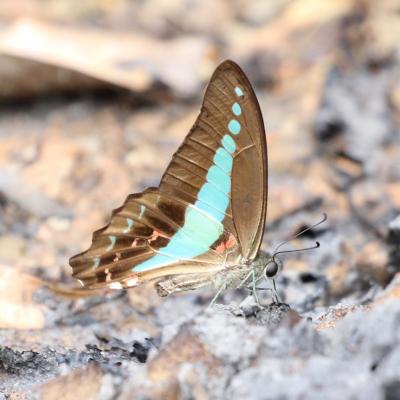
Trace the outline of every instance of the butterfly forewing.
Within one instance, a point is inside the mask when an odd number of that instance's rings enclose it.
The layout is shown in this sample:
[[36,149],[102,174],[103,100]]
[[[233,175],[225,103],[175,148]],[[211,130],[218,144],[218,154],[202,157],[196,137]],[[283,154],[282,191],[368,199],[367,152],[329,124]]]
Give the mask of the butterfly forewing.
[[[240,103],[241,111],[236,117],[242,128],[238,138],[243,150],[237,154],[233,168],[232,189],[232,212],[240,242],[242,246],[242,255],[250,261],[255,258],[260,247],[264,231],[267,202],[268,176],[267,163],[267,147],[264,126],[261,111],[255,94],[248,80],[242,71],[236,66],[231,72],[226,74],[226,78],[229,82],[231,88],[242,88],[238,93],[242,99]],[[251,143],[247,145],[247,137]],[[240,141],[243,137],[243,145]]]
[[[250,261],[255,258],[259,248],[264,230],[267,196],[267,154],[264,127],[261,113],[257,99],[247,78],[238,66],[229,60],[219,66],[212,77],[205,94],[202,109],[192,129],[174,156],[161,181],[160,190],[169,192],[177,196],[182,196],[181,191],[190,193],[192,202],[199,201],[199,175],[203,186],[208,182],[221,191],[229,191],[227,195],[230,201],[225,211],[224,225],[232,233],[239,243],[242,257]],[[223,178],[223,173],[230,176],[230,181]],[[202,196],[203,202],[208,200],[208,196]],[[181,159],[185,157],[186,165]]]
[[75,277],[88,287],[115,286],[120,283],[122,287],[134,286],[143,281],[168,275],[199,273],[252,261],[256,255],[262,239],[266,208],[267,184],[267,167],[265,134],[259,105],[250,84],[244,74],[236,64],[226,60],[217,69],[213,75],[206,91],[201,111],[193,127],[172,159],[162,178],[158,188],[150,188],[142,193],[129,195],[123,206],[113,212],[110,224],[94,233],[91,247],[86,251],[71,258],[70,263]]

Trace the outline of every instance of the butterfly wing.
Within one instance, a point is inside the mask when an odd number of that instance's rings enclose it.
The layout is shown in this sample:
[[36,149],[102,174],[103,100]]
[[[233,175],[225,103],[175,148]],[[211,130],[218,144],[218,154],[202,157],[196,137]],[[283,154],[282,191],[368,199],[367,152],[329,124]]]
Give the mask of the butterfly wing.
[[[223,224],[239,243],[241,258],[251,261],[255,258],[261,243],[264,230],[267,200],[267,148],[263,121],[259,104],[249,81],[238,65],[231,61],[225,61],[214,72],[205,94],[202,109],[193,127],[174,156],[161,181],[160,191],[167,192],[176,197],[183,198],[212,215]],[[225,193],[225,197],[220,196],[220,192]]]
[[91,247],[86,251],[71,258],[70,263],[73,269],[73,274],[84,286],[93,288],[107,285],[111,287],[131,287],[148,280],[168,275],[207,272],[220,269],[225,265],[232,265],[253,260],[257,253],[262,239],[266,209],[267,177],[266,143],[262,118],[258,103],[250,84],[241,69],[231,61],[225,61],[217,69],[213,75],[206,91],[201,111],[193,127],[176,153],[162,178],[158,188],[151,188],[141,193],[128,196],[123,206],[113,212],[110,224],[94,233]]
[[[93,288],[108,285],[112,287],[119,287],[114,282],[119,282],[124,286],[134,286],[142,280],[142,274],[146,275],[145,280],[151,279],[152,276],[159,277],[159,271],[169,265],[169,274],[183,272],[188,260],[193,267],[201,266],[201,272],[206,267],[212,268],[223,262],[222,254],[211,248],[201,247],[202,253],[193,260],[188,255],[194,247],[200,250],[198,241],[201,237],[190,231],[189,227],[185,228],[184,217],[186,210],[191,209],[201,218],[204,226],[206,216],[185,201],[164,194],[155,188],[150,188],[142,193],[129,195],[123,206],[113,211],[110,223],[94,233],[91,247],[86,251],[71,258],[70,263],[73,269],[73,276],[80,280],[84,286]],[[171,243],[175,243],[175,248],[167,247]],[[215,225],[214,221],[209,217],[211,226]]]

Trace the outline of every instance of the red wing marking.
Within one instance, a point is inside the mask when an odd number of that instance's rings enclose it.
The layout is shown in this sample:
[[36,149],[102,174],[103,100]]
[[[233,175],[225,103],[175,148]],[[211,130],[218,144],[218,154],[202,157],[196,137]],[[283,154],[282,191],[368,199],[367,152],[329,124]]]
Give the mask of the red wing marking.
[[225,249],[225,244],[226,243],[222,242],[215,248],[215,250],[218,254],[222,254],[224,253],[226,248]]
[[215,249],[215,250],[218,254],[222,254],[227,250],[235,246],[236,246],[237,242],[236,238],[231,234],[230,233],[228,240],[225,242],[221,242]]
[[225,244],[226,249],[229,249],[237,245],[237,241],[233,234],[230,234],[228,239],[226,243]]
[[170,237],[157,230],[154,230],[151,237],[147,240],[150,242],[152,242],[156,240],[160,237],[169,239]]

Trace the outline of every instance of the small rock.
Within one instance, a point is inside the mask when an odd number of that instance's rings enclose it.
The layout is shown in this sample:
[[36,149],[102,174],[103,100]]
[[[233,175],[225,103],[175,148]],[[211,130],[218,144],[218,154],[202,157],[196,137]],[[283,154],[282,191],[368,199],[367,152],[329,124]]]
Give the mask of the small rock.
[[395,271],[400,271],[400,215],[390,222],[389,227],[389,231],[387,239],[387,242],[390,247],[390,251],[389,255],[391,268]]

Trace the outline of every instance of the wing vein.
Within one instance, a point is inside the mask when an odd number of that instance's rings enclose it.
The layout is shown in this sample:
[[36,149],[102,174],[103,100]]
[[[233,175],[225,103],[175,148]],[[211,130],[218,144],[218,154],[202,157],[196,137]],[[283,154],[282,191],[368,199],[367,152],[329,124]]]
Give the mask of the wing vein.
[[[208,171],[209,170],[196,162],[186,157],[179,153],[175,155],[175,158],[179,158],[199,168],[205,172],[207,173]],[[191,172],[194,174],[195,174],[194,172],[190,171]],[[196,175],[200,177],[200,176],[196,174]],[[205,180],[204,178],[201,179]]]
[[[188,141],[196,142],[195,143],[202,146],[206,148],[214,153],[215,153],[215,149],[210,147],[204,143],[201,142],[192,137],[190,137],[189,136]],[[217,146],[219,146],[219,144],[216,140]]]
[[171,172],[172,171],[167,170],[165,173],[165,175],[167,175],[171,176],[176,179],[190,186],[196,190],[197,192],[201,189],[195,185],[178,176]]
[[212,125],[212,124],[205,119],[200,118],[199,121],[200,122],[204,123],[205,124],[212,130],[216,133],[216,135],[222,139],[223,137],[223,135],[218,132]]

